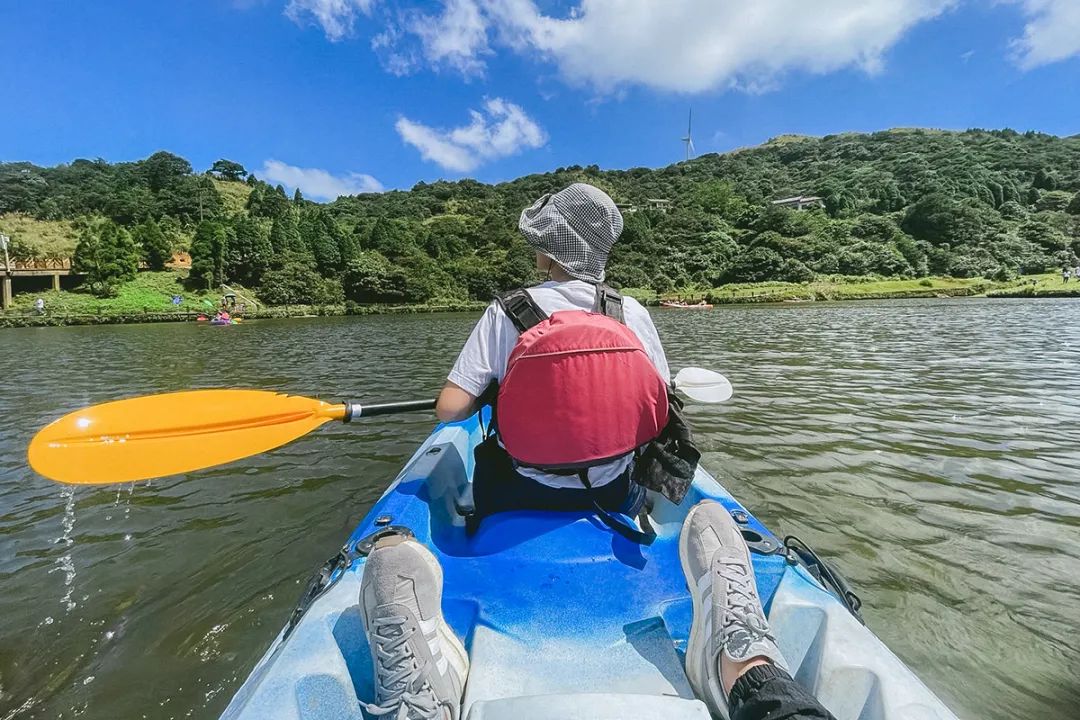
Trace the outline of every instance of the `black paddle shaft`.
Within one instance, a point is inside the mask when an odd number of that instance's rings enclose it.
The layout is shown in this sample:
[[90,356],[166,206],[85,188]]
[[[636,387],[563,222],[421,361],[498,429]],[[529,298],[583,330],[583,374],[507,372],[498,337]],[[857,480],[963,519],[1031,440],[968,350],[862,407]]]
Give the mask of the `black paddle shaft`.
[[436,404],[436,400],[419,400],[390,403],[372,404],[365,405],[355,402],[347,402],[344,421],[349,422],[358,418],[412,412],[433,410]]

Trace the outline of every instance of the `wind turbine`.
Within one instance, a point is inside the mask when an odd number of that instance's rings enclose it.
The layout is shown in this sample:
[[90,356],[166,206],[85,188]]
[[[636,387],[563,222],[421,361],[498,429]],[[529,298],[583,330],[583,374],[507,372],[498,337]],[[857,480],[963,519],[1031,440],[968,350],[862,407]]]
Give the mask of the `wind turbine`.
[[686,147],[686,160],[690,159],[692,154],[695,150],[692,138],[692,107],[689,112],[688,123],[688,128],[686,136],[681,139]]

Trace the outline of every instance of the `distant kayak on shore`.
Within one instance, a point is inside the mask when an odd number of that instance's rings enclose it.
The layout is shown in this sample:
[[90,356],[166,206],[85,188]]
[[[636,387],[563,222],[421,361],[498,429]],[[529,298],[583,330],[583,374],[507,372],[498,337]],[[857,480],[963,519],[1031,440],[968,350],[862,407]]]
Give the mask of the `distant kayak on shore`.
[[689,304],[678,301],[663,301],[659,304],[663,307],[683,309],[712,309],[713,305],[702,301],[696,304]]

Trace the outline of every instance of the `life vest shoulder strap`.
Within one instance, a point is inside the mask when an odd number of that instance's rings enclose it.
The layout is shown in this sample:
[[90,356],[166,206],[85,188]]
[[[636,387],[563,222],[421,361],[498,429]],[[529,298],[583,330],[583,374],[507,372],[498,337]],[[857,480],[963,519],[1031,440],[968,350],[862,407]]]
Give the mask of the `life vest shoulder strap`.
[[523,287],[496,295],[496,301],[512,322],[520,334],[544,321],[548,316],[536,303],[528,292]]
[[[520,288],[496,295],[496,301],[510,319],[520,334],[544,321],[548,316],[533,299],[526,289]],[[592,312],[602,314],[619,322],[625,324],[624,309],[624,301],[622,295],[608,285],[600,283],[596,285],[596,295]]]
[[594,303],[593,312],[605,315],[625,325],[623,296],[615,290],[606,284],[601,283],[596,285],[596,298]]

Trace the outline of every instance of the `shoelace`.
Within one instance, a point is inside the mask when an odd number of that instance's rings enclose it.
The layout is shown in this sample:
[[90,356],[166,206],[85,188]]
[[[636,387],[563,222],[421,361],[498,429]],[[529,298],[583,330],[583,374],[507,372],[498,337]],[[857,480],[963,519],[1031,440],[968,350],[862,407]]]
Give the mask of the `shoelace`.
[[442,720],[439,702],[429,684],[425,681],[417,687],[417,682],[422,675],[420,666],[408,641],[415,631],[415,627],[406,626],[407,618],[399,616],[388,616],[373,619],[373,636],[376,646],[379,703],[365,705],[365,711],[377,717],[393,716],[395,720]]
[[727,599],[728,611],[724,613],[724,623],[719,632],[721,642],[716,644],[727,650],[728,654],[734,658],[741,658],[754,643],[765,640],[775,643],[775,639],[770,631],[767,623],[763,616],[753,583],[753,577],[742,563],[728,563],[729,568],[739,570],[735,573],[729,572],[723,575],[728,582]]

